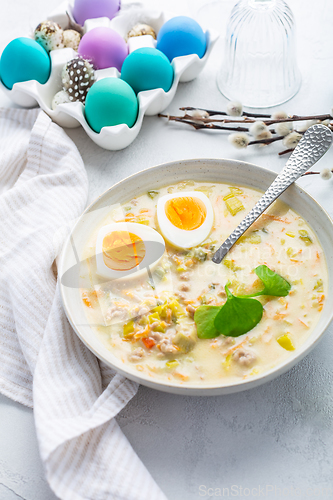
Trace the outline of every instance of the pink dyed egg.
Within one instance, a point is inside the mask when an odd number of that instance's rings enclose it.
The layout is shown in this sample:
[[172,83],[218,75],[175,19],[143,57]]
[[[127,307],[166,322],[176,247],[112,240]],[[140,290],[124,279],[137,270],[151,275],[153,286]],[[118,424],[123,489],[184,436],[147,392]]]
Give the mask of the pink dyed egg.
[[102,69],[112,67],[116,67],[120,73],[123,62],[128,54],[128,48],[126,43],[122,37],[115,31],[109,28],[103,27],[97,27],[86,33],[81,40],[78,49],[78,53],[85,59],[90,60],[96,69]]
[[120,8],[120,0],[75,0],[73,10],[73,15],[77,23],[81,24],[83,27],[85,20],[101,17],[108,17],[110,20],[114,17]]

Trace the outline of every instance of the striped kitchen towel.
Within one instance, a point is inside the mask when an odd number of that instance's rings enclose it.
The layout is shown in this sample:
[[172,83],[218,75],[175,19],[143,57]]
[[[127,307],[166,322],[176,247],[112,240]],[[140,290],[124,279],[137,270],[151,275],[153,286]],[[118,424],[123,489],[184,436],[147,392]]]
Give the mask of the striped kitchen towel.
[[87,198],[88,183],[82,160],[75,146],[62,129],[53,123],[46,114],[38,110],[2,109],[0,115],[0,389],[3,394],[29,407],[33,407],[40,450],[49,483],[56,495],[64,500],[166,500],[164,496],[126,439],[114,418],[136,393],[137,385],[102,364],[80,341],[69,324],[62,309],[54,262],[62,243],[55,235],[59,229],[71,223],[83,211]]

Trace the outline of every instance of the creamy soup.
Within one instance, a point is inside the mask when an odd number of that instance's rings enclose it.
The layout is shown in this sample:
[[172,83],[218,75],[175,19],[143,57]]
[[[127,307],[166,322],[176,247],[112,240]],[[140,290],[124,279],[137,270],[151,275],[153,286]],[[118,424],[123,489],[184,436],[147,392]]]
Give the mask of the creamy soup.
[[[245,187],[189,181],[149,191],[105,212],[99,224],[90,236],[85,247],[81,272],[81,294],[87,320],[103,343],[124,363],[152,378],[187,385],[229,383],[256,376],[283,362],[304,343],[317,323],[324,305],[328,282],[328,278],[324,254],[316,236],[305,220],[284,203],[277,201],[248,231],[229,252],[221,264],[216,265],[211,260],[214,253],[262,195],[259,191]],[[140,224],[154,229],[165,238],[165,253],[145,270],[124,277],[107,279],[99,274],[96,265],[96,242],[101,229],[107,225],[124,222]],[[254,328],[238,336],[219,334],[212,338],[198,338],[194,316],[197,309],[204,305],[223,306],[226,302],[226,284],[234,296],[250,295],[265,288],[254,270],[263,264],[283,278],[291,285],[286,296],[262,295],[254,298],[263,305],[263,315]],[[144,237],[132,236],[126,240],[123,232],[113,234],[122,239],[126,249],[135,248],[134,254],[129,256],[118,252],[114,237],[104,237],[102,251],[104,264],[117,272],[129,266],[133,270],[144,257]],[[243,322],[241,316],[235,321]]]

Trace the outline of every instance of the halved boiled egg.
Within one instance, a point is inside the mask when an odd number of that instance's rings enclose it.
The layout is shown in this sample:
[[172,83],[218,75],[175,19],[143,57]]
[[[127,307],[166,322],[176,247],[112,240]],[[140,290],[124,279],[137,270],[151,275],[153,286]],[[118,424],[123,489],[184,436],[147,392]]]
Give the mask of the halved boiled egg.
[[165,239],[174,246],[183,249],[190,249],[202,243],[210,234],[214,220],[214,212],[210,201],[206,195],[198,191],[186,192],[174,193],[163,196],[158,200],[157,207],[157,216],[159,227]]
[[96,254],[97,274],[103,277],[111,279],[121,278],[139,273],[139,271],[146,272],[147,268],[156,265],[162,256],[165,250],[165,243],[163,238],[157,231],[150,227],[138,223],[124,222],[120,222],[103,226],[98,233],[96,244]]

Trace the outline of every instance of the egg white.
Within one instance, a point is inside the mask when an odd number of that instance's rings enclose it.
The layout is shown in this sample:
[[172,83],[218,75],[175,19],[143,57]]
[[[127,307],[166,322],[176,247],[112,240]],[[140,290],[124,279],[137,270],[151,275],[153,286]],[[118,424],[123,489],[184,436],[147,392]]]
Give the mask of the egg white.
[[[101,228],[98,234],[96,244],[96,271],[99,276],[110,279],[115,279],[129,277],[139,277],[147,272],[146,268],[149,267],[153,269],[157,264],[163,255],[165,250],[165,243],[163,237],[154,229],[148,226],[142,224],[130,222],[119,222],[106,225]],[[102,248],[104,237],[114,231],[126,231],[134,234],[141,238],[145,244],[146,253],[140,264],[129,270],[120,271],[109,268],[104,261]],[[149,242],[158,243],[158,245],[149,245]]]
[[[160,230],[166,240],[171,244],[177,248],[184,249],[190,249],[202,243],[210,234],[214,221],[214,212],[210,201],[204,193],[197,191],[183,192],[169,194],[161,197],[158,201],[157,206],[157,219]],[[204,204],[206,208],[206,217],[201,226],[193,230],[186,230],[178,228],[171,223],[165,212],[165,204],[168,201],[179,197],[190,197],[200,199]]]

